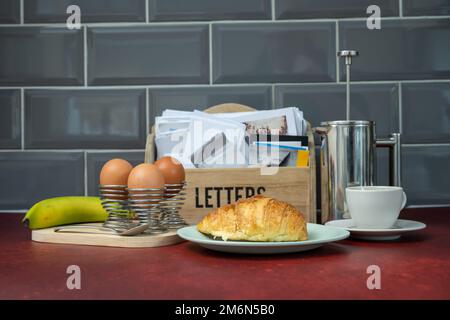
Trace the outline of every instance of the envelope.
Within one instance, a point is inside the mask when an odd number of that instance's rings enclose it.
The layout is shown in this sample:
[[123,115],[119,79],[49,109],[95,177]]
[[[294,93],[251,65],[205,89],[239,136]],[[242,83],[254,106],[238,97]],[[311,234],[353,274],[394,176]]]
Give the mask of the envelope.
[[[199,110],[189,111],[183,111],[170,109],[164,110],[161,116],[155,118],[155,141],[158,158],[167,155],[175,156],[185,167],[241,167],[255,164],[250,161],[250,155],[254,152],[244,137],[256,133],[280,133],[292,136],[303,135],[306,130],[306,123],[303,119],[303,114],[297,107],[289,107],[273,110],[268,110],[249,112],[210,114]],[[284,151],[276,155],[264,156],[263,162],[267,165],[279,165],[289,154]]]

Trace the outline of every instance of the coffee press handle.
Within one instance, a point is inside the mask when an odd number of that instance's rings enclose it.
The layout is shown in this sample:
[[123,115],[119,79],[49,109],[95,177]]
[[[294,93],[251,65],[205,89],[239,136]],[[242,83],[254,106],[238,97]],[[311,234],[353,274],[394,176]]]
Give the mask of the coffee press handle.
[[395,186],[401,186],[401,137],[400,133],[392,133],[388,139],[376,139],[376,147],[389,147],[389,181],[390,185]]

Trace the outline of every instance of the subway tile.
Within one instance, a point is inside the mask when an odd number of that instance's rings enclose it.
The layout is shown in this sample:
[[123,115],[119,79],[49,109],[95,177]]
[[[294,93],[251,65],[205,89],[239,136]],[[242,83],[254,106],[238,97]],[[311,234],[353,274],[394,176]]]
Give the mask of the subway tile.
[[81,85],[83,82],[83,34],[82,30],[69,30],[65,28],[49,27],[8,27],[0,29],[0,86],[17,85],[31,86],[52,85],[56,86],[63,85]]
[[[314,126],[319,126],[322,121],[341,120],[346,118],[346,91],[345,84],[326,84],[324,85],[280,85],[275,87],[275,104],[278,106],[298,106],[303,112],[305,118]],[[398,132],[399,127],[398,89],[396,84],[351,84],[351,119],[360,120],[371,120],[376,122],[377,136],[382,137],[386,137],[391,133]],[[320,144],[319,136],[315,135],[315,143]]]
[[399,105],[398,84],[379,84],[377,85],[362,85],[354,86],[355,93],[351,98],[351,105],[350,118],[356,120],[368,120],[375,121],[376,127],[376,133],[377,137],[388,137],[390,134],[399,132]]
[[225,1],[221,0],[191,0],[187,1],[183,0],[149,0],[149,15],[150,21],[161,21],[216,20],[243,20],[266,19],[271,19],[271,0],[229,0]]
[[230,24],[214,24],[212,29],[213,35],[213,80],[217,83],[240,83],[244,82],[259,83],[288,82],[308,82],[335,81],[336,58],[335,47],[335,23],[322,22],[312,23],[292,22],[294,23],[279,23],[275,24],[261,23],[244,24],[240,23]]
[[450,15],[450,1],[448,0],[403,0],[403,13],[405,16],[440,15]]
[[21,148],[21,113],[20,94],[20,90],[0,90],[0,148],[2,149]]
[[20,1],[16,0],[1,0],[0,3],[0,24],[19,23],[20,23]]
[[208,27],[200,25],[179,25],[175,26],[123,27],[108,28],[100,27],[88,28],[88,53],[89,83],[93,85],[140,84],[166,84],[209,83],[209,75]]
[[248,86],[238,87],[234,86],[224,87],[218,87],[204,86],[206,87],[188,88],[167,88],[149,89],[150,122],[154,123],[154,116],[160,116],[165,109],[172,109],[188,111],[196,110],[202,110],[215,105],[225,103],[237,103],[246,105],[258,109],[270,109],[272,103],[271,86]]
[[[275,106],[297,106],[303,113],[304,118],[310,122],[311,126],[315,127],[320,125],[322,121],[345,119],[345,88],[343,88],[339,85],[332,84],[328,85],[293,85],[285,86],[279,85],[275,86]],[[320,144],[320,136],[315,134],[314,138],[316,146]]]
[[384,186],[388,186],[389,184],[389,173],[390,175],[389,168],[389,149],[387,148],[378,148],[380,147],[376,148],[376,176],[375,185]]
[[133,149],[144,148],[146,139],[145,102],[145,89],[120,90],[25,90],[25,148],[77,148],[120,149]]
[[450,82],[444,83],[411,83],[402,85],[402,103],[403,143],[450,143]]
[[0,191],[2,195],[0,198],[0,210],[14,210],[27,209],[37,202],[51,197],[62,196],[78,196],[84,194],[84,157],[82,152],[0,152],[0,180],[2,183],[0,187]]
[[105,163],[110,160],[116,158],[124,159],[130,162],[134,166],[144,162],[144,151],[140,151],[136,152],[87,152],[87,181],[88,195],[94,196],[98,195],[99,176],[102,168]]
[[145,22],[145,0],[94,0],[96,1],[88,0],[24,0],[24,19],[25,23],[65,23],[71,14],[67,14],[67,8],[71,5],[76,5],[80,7],[81,15],[81,23],[92,22]]
[[[381,20],[381,30],[368,30],[365,21],[351,21],[339,22],[339,48],[344,49],[357,49],[361,55],[353,60],[351,71],[351,80],[397,80],[420,79],[435,79],[450,78],[450,40],[450,19],[406,19],[402,20]],[[341,74],[341,80],[346,79],[344,70]],[[341,70],[345,69],[341,58]]]
[[402,148],[403,156],[403,183],[408,199],[408,205],[450,205],[450,171],[448,170],[450,155],[450,146],[434,146],[422,147],[409,146]]
[[275,13],[277,19],[303,19],[326,18],[366,17],[371,15],[365,12],[369,6],[374,4],[379,6],[381,13],[383,17],[399,15],[399,0],[387,0],[374,2],[373,0],[310,0],[275,0]]

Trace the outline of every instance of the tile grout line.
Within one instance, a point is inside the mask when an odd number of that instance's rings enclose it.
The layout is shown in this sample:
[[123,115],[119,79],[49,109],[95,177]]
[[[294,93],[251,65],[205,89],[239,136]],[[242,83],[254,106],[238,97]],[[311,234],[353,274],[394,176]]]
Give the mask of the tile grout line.
[[[87,90],[98,90],[105,89],[116,90],[143,89],[150,88],[148,89],[191,88],[207,88],[212,85],[205,83],[200,84],[166,84],[144,85],[106,85],[90,86],[86,87],[82,86],[22,86],[0,86],[0,90],[20,89],[23,88],[27,90]],[[370,84],[374,85],[387,84],[397,84],[400,80],[403,84],[414,83],[420,84],[423,83],[449,83],[450,79],[426,79],[404,80],[395,79],[393,80],[352,80],[352,84]],[[273,83],[263,82],[259,83],[255,82],[256,83],[213,83],[213,87],[248,87],[269,86]],[[307,86],[316,85],[320,86],[323,85],[344,84],[341,82],[337,83],[336,81],[331,81],[327,82],[277,82],[276,85],[289,86]]]
[[84,152],[91,153],[98,153],[119,152],[128,152],[132,153],[137,152],[143,152],[146,150],[144,149],[26,149],[22,150],[22,149],[17,148],[15,149],[0,149],[0,153],[22,152],[29,153],[37,152],[60,153],[80,153]]
[[146,115],[146,138],[150,132],[150,121],[149,116],[150,118],[149,98],[149,90],[150,89],[146,88],[146,101],[145,105]]
[[24,89],[22,88],[20,89],[20,93],[21,119],[21,150],[24,150],[25,148],[25,107],[24,102],[25,104],[24,93]]
[[20,4],[19,2],[20,8],[20,24],[23,25],[24,23],[24,0],[20,0]]
[[338,58],[337,53],[339,50],[339,22],[337,19],[335,22],[335,46],[336,52],[335,50],[336,72],[336,82],[339,83],[340,81],[340,71],[339,56]]
[[[209,23],[234,24],[268,24],[273,23],[277,24],[302,23],[312,23],[335,22],[336,18],[319,18],[317,19],[297,19],[275,20],[224,20],[202,21],[177,21],[139,22],[92,22],[83,24],[89,27],[122,27],[145,26],[164,26],[197,25],[208,25]],[[450,15],[435,15],[433,16],[398,16],[382,17],[380,21],[411,20],[423,20],[446,19],[450,18]],[[29,23],[21,25],[19,24],[5,24],[0,23],[0,27],[18,27],[22,26],[29,27],[66,27],[66,24],[62,23]],[[367,17],[361,17],[341,18],[339,20],[344,22],[349,21],[358,21],[362,22],[366,21]]]
[[[208,25],[209,21],[169,21],[147,22],[144,21],[140,22],[90,22],[82,23],[82,25],[90,27],[102,28],[103,27],[107,28],[122,27],[134,27],[157,26],[165,27],[170,26],[179,26]],[[56,22],[37,22],[33,23],[27,23],[22,25],[18,24],[6,23],[0,23],[0,27],[32,27],[65,28],[67,27],[66,23]],[[252,23],[258,21],[264,21],[273,22],[270,20],[243,20],[240,22],[245,23],[247,22]],[[226,23],[228,20],[222,21],[216,21]],[[291,22],[297,22],[296,20]]]
[[88,59],[87,40],[87,26],[84,26],[83,29],[83,58],[84,80],[84,87],[87,87],[88,85],[88,73],[87,75],[88,69]]
[[[23,150],[18,148],[16,149],[0,149],[0,153],[13,153],[17,152],[24,153],[64,153],[68,154],[73,153],[89,153],[93,154],[112,153],[136,153],[145,152],[145,149],[25,149]],[[450,142],[445,142],[441,143],[435,142],[429,143],[402,143],[402,147],[450,147]]]
[[275,0],[271,0],[271,20],[273,21],[277,20],[275,18]]
[[[211,86],[209,83],[203,83],[201,84],[180,84],[148,85],[121,85],[89,86],[87,87],[81,86],[28,86],[30,87],[25,86],[22,88],[26,89],[49,90],[83,90],[87,89],[98,90],[106,89],[115,90],[145,89],[147,88],[152,89],[184,88],[207,88]],[[267,86],[271,85],[271,83],[214,83],[213,86],[216,87],[254,87]],[[0,85],[0,90],[4,90],[19,89],[23,87],[17,86],[9,86],[1,87]],[[326,84],[318,82],[316,83],[309,83],[312,84]],[[287,84],[302,84],[300,83],[284,83]],[[330,83],[335,83],[333,82],[327,82]]]
[[275,109],[276,108],[275,93],[275,84],[272,84],[271,91],[271,95],[272,95],[271,99],[272,107],[271,109]]
[[148,1],[150,0],[145,0],[145,21],[148,25],[149,21],[149,3]]
[[398,98],[399,112],[398,110],[399,116],[399,123],[398,121],[399,127],[399,132],[402,136],[403,132],[403,106],[402,93],[403,87],[402,89],[402,84],[400,81],[398,84],[399,91],[398,89]]
[[83,155],[84,157],[84,195],[87,196],[88,194],[88,182],[87,165],[87,153],[85,150]]
[[437,208],[446,207],[450,206],[450,202],[449,204],[432,204],[416,205],[418,204],[412,205],[407,205],[406,208]]
[[450,147],[450,143],[401,143],[402,147]]
[[208,33],[209,39],[209,85],[212,85],[213,83],[213,63],[212,44],[212,23],[209,23],[209,27],[208,29],[209,35]]

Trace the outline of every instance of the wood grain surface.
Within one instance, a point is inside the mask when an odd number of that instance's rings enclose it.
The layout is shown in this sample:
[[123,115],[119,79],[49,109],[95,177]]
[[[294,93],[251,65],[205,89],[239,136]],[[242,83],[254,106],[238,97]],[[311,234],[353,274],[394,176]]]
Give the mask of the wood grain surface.
[[[135,236],[122,236],[111,234],[106,234],[98,232],[94,230],[90,233],[55,232],[53,227],[44,229],[33,230],[31,236],[31,240],[38,242],[66,244],[75,244],[80,245],[99,246],[116,247],[137,248],[156,247],[172,245],[184,241],[176,233],[176,231],[172,230],[166,233],[151,235],[144,234]],[[94,225],[101,226],[101,224],[87,224],[90,225]],[[87,231],[84,229],[80,229],[80,231]]]

